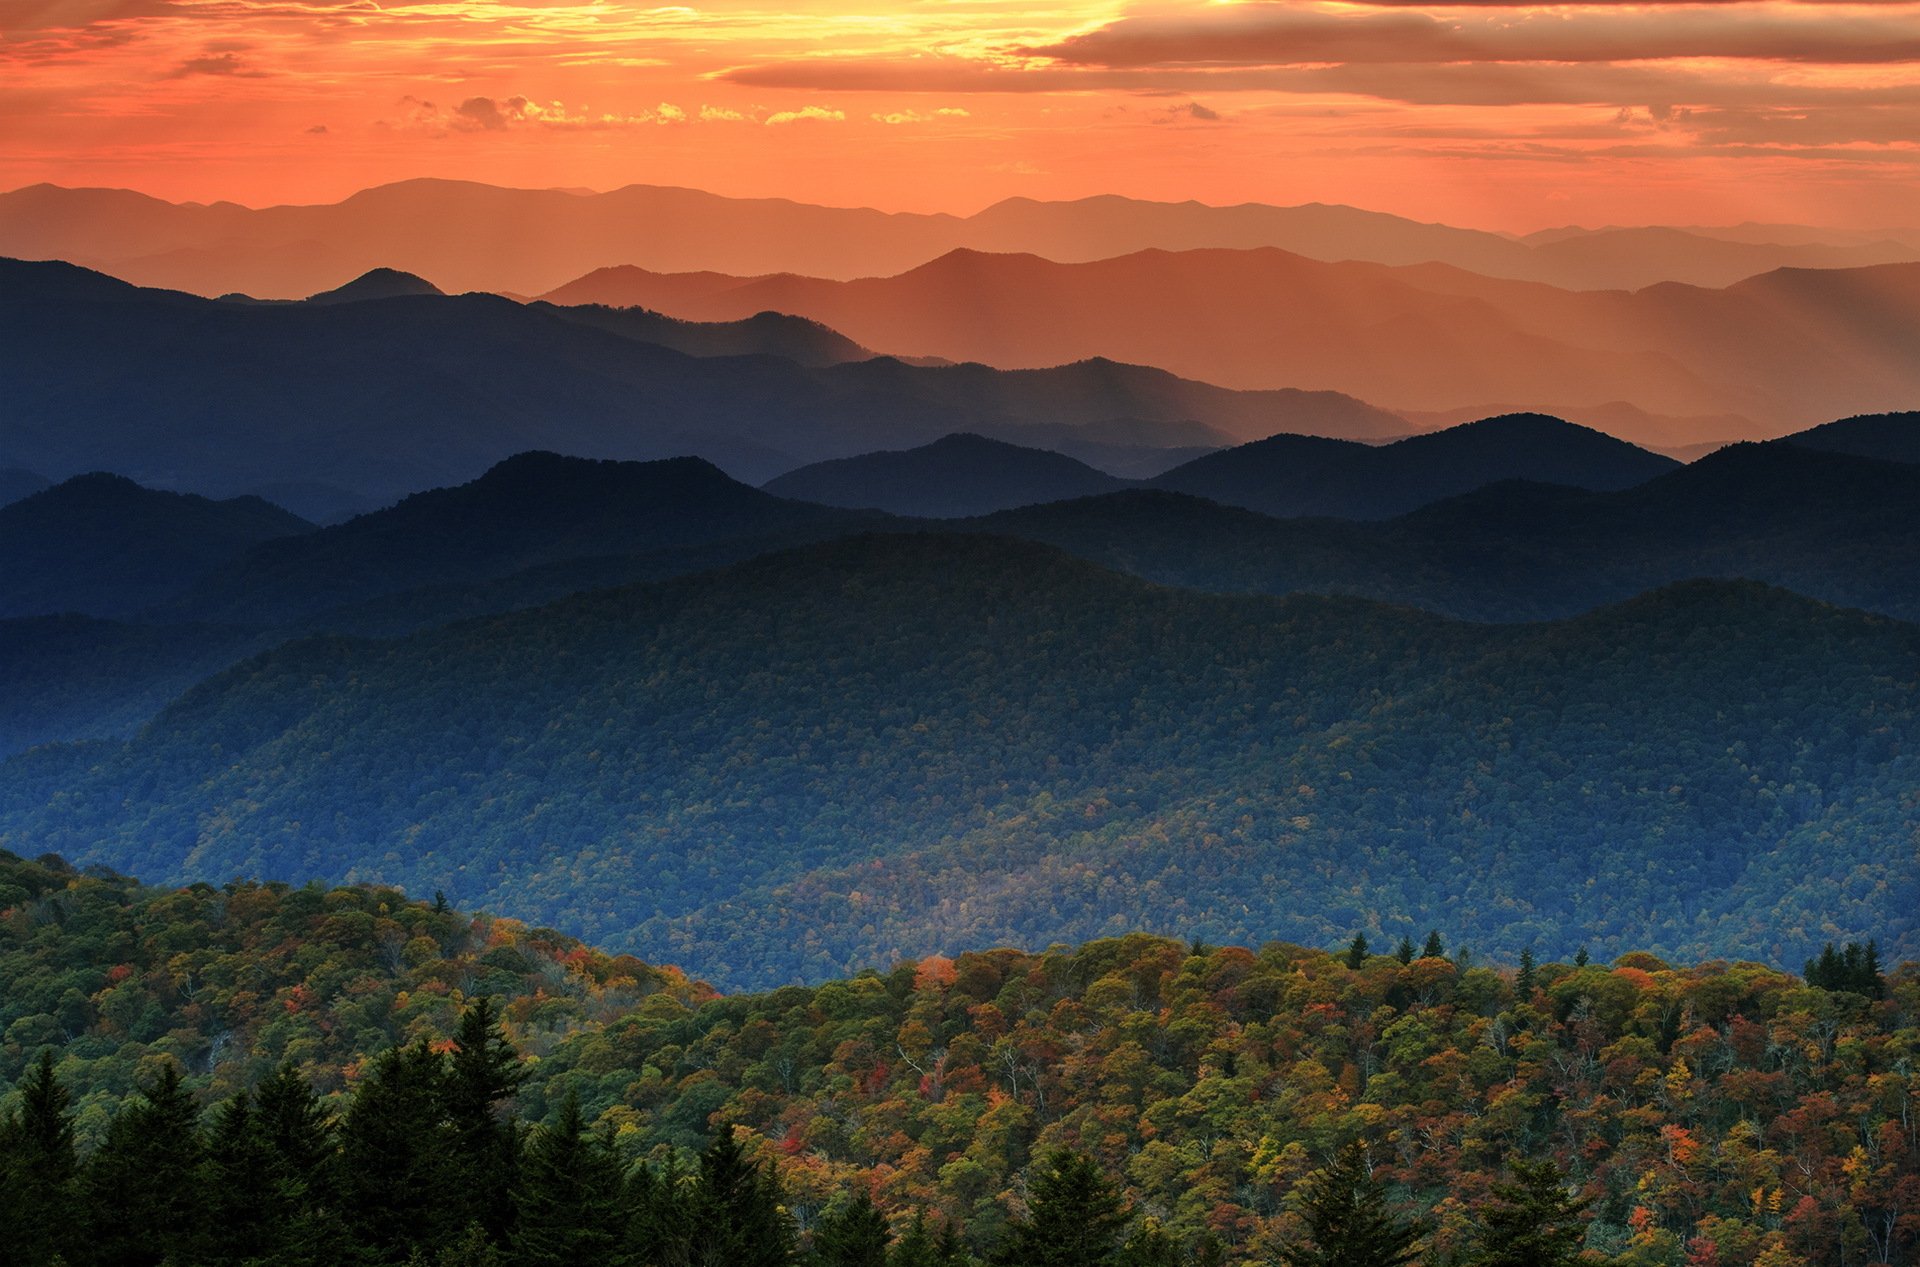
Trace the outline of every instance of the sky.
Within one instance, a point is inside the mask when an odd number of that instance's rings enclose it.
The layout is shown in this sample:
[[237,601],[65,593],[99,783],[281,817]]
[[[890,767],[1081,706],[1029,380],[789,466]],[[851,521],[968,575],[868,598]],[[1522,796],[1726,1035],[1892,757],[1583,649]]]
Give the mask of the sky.
[[0,189],[40,182],[128,187],[176,201],[324,202],[385,181],[436,175],[520,186],[607,189],[638,182],[892,210],[971,212],[1005,197],[1068,198],[1104,193],[1221,204],[1339,202],[1454,224],[1518,231],[1568,224],[1793,222],[1866,228],[1920,224],[1920,3],[1639,3],[1446,5],[1250,0],[1131,4],[1083,0],[936,0],[884,7],[855,0],[696,0],[688,6],[524,0],[0,0]]

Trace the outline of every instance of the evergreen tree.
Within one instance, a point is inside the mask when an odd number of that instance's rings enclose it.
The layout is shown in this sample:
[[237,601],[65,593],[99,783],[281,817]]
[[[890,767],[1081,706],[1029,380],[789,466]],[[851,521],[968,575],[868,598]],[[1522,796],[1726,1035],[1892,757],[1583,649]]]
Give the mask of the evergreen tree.
[[1469,1260],[1469,1267],[1572,1267],[1579,1262],[1587,1228],[1580,1216],[1592,1202],[1574,1198],[1567,1191],[1565,1174],[1551,1161],[1532,1163],[1517,1159],[1511,1164],[1512,1180],[1492,1185],[1492,1200],[1479,1214],[1480,1248]]
[[856,1186],[852,1195],[826,1212],[815,1227],[809,1262],[820,1267],[888,1267],[888,1250],[891,1234],[885,1217],[873,1203],[865,1188]]
[[645,1163],[635,1168],[627,1182],[625,1202],[628,1214],[625,1242],[628,1260],[650,1267],[686,1267],[693,1259],[694,1184],[672,1158],[657,1172]]
[[459,1225],[478,1223],[503,1244],[511,1228],[521,1146],[518,1126],[502,1111],[529,1074],[517,1052],[501,1031],[493,1000],[484,997],[475,1001],[461,1016],[442,1086],[443,1111],[451,1133],[449,1209]]
[[1126,1240],[1117,1260],[1122,1267],[1183,1267],[1183,1257],[1177,1244],[1156,1219],[1146,1219]]
[[1420,958],[1445,958],[1444,944],[1437,930],[1431,930],[1420,953]]
[[992,1259],[1003,1267],[1106,1267],[1117,1262],[1121,1236],[1130,1218],[1117,1188],[1087,1156],[1060,1149],[1051,1155],[1029,1183],[1028,1216],[1011,1224]]
[[0,1208],[9,1212],[4,1233],[0,1235],[0,1263],[25,1267],[43,1267],[71,1251],[78,1217],[76,1182],[78,1171],[69,1093],[55,1076],[52,1050],[44,1048],[21,1082],[19,1107],[0,1121]]
[[240,1092],[215,1110],[207,1141],[207,1221],[203,1252],[209,1264],[243,1264],[264,1259],[274,1247],[274,1235],[283,1212],[277,1209],[272,1156],[258,1125],[250,1093]]
[[1401,964],[1406,965],[1411,963],[1415,957],[1415,948],[1409,937],[1403,935],[1395,952],[1395,956]]
[[1356,933],[1346,953],[1345,960],[1348,967],[1356,970],[1364,966],[1369,954],[1369,942],[1363,933]]
[[154,1267],[170,1259],[175,1265],[199,1262],[202,1256],[198,1241],[204,1227],[203,1192],[204,1145],[198,1123],[198,1109],[176,1066],[168,1061],[154,1080],[140,1088],[141,1100],[121,1108],[110,1123],[104,1139],[82,1172],[89,1245],[83,1257],[95,1267]]
[[465,1229],[453,1214],[466,1204],[453,1196],[448,1157],[451,1139],[441,1113],[445,1061],[423,1041],[381,1053],[356,1091],[340,1130],[340,1181],[343,1211],[365,1258],[376,1263],[405,1263],[417,1247],[433,1255],[455,1241]]
[[792,1262],[795,1255],[795,1231],[776,1176],[749,1158],[730,1126],[722,1125],[701,1157],[693,1195],[690,1262],[696,1267],[774,1267]]
[[1530,948],[1523,948],[1520,954],[1519,967],[1515,983],[1517,1000],[1522,1003],[1530,1001],[1537,985],[1536,961]]
[[339,1261],[349,1240],[340,1210],[339,1169],[334,1121],[305,1079],[288,1062],[262,1083],[253,1094],[253,1123],[266,1153],[273,1186],[273,1207],[278,1225],[273,1260],[288,1267],[322,1267]]
[[939,1267],[935,1237],[928,1229],[924,1210],[917,1210],[907,1230],[893,1246],[888,1258],[888,1267]]
[[1590,962],[1590,956],[1587,948],[1583,945],[1577,951],[1573,961],[1576,968],[1585,968]]
[[1425,1233],[1423,1227],[1399,1218],[1388,1207],[1384,1189],[1369,1173],[1363,1144],[1356,1141],[1343,1148],[1328,1167],[1309,1176],[1300,1189],[1300,1210],[1308,1231],[1309,1243],[1283,1247],[1278,1256],[1279,1267],[1404,1267],[1420,1257],[1415,1245]]
[[535,1131],[525,1153],[520,1188],[516,1195],[517,1215],[514,1238],[515,1260],[519,1267],[600,1267],[614,1260],[623,1240],[622,1168],[610,1140],[588,1134],[576,1095],[568,1093],[555,1125]]

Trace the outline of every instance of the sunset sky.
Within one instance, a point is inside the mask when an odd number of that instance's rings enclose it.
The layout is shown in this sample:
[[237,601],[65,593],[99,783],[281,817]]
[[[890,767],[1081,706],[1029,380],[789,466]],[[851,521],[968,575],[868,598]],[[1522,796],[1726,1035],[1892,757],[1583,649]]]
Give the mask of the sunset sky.
[[1108,192],[1163,199],[1349,203],[1430,219],[1517,231],[1561,224],[1793,221],[1865,227],[1920,224],[1920,4],[1739,3],[1425,6],[1269,0],[1155,4],[941,0],[883,8],[846,0],[699,0],[691,6],[487,0],[466,4],[360,0],[0,0],[0,188],[39,182],[130,187],[179,201],[328,202],[372,184],[423,175],[601,189],[642,182],[898,210],[972,211],[1008,195],[1061,198]]

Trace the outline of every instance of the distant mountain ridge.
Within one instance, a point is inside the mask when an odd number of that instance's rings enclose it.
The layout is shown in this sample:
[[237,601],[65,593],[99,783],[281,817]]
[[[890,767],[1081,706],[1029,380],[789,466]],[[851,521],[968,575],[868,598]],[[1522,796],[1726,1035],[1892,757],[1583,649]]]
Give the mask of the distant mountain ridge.
[[1377,446],[1295,435],[1280,435],[1198,458],[1151,481],[1153,487],[1194,495],[1278,517],[1319,516],[1366,519],[1387,518],[1504,480],[1528,480],[1596,491],[1629,488],[1677,468],[1679,463],[1599,432],[1544,415],[1512,413]]
[[0,195],[0,254],[72,260],[139,282],[215,295],[234,292],[280,299],[308,295],[383,265],[418,274],[449,290],[538,294],[600,267],[628,264],[660,271],[793,272],[840,278],[897,273],[959,248],[1081,262],[1147,250],[1277,248],[1324,261],[1359,260],[1392,265],[1440,262],[1490,276],[1577,288],[1637,288],[1670,280],[1715,287],[1780,267],[1848,267],[1920,259],[1920,232],[1829,240],[1809,231],[1792,234],[1673,228],[1564,230],[1523,240],[1335,204],[1213,206],[1098,196],[1059,203],[1012,197],[967,217],[811,206],[781,199],[733,199],[689,189],[635,185],[607,192],[508,189],[461,181],[420,179],[370,188],[332,205],[246,208],[230,203],[171,204],[129,191],[35,185]]
[[1127,482],[1060,454],[959,432],[913,450],[879,452],[810,465],[778,477],[762,486],[769,493],[827,505],[852,508],[872,507],[900,515],[945,518],[985,514],[1002,509],[1111,492],[1127,486]]
[[[1393,408],[1430,411],[1503,400],[1562,415],[1618,402],[1670,420],[1703,419],[1709,434],[1628,434],[1626,438],[1669,445],[1772,437],[1836,415],[1904,408],[1920,397],[1920,263],[1838,270],[1781,269],[1717,290],[1668,283],[1635,292],[1580,292],[1485,277],[1436,263],[1394,268],[1370,263],[1327,263],[1269,248],[1256,250],[1149,251],[1087,263],[1059,264],[1034,256],[955,251],[904,273],[842,282],[795,275],[654,274],[628,268],[559,289],[550,298],[641,305],[689,319],[718,320],[770,309],[815,319],[882,353],[941,356],[1015,369],[1106,356],[1236,388],[1288,386],[1351,393]],[[1745,432],[1728,435],[1728,419],[1745,419]]]
[[[652,333],[650,318],[522,305],[487,295],[394,297],[371,303],[244,305],[143,290],[70,266],[0,260],[0,377],[7,381],[15,422],[0,432],[0,462],[59,475],[93,469],[114,469],[141,481],[225,493],[295,482],[332,486],[373,504],[470,478],[514,453],[536,448],[629,461],[697,454],[750,479],[764,480],[810,461],[926,442],[961,429],[1051,448],[1216,447],[1277,430],[1302,429],[1364,436],[1401,434],[1404,420],[1348,396],[1283,390],[1243,394],[1103,359],[1014,374],[976,365],[916,366],[885,358],[811,366],[773,355],[691,357],[622,332]],[[798,322],[772,322],[770,341],[783,344],[796,329],[818,348],[828,336]]]
[[169,596],[254,544],[310,531],[312,524],[255,497],[220,500],[148,489],[116,475],[81,475],[0,508],[0,618],[73,612],[107,617],[128,615]]
[[1112,918],[1131,926],[1170,918],[1212,937],[1328,944],[1349,934],[1361,909],[1392,910],[1498,953],[1540,942],[1788,959],[1831,937],[1877,935],[1886,954],[1912,954],[1917,882],[1909,858],[1920,733],[1920,628],[1826,607],[1751,583],[1691,582],[1562,624],[1489,628],[1349,599],[1225,597],[1154,588],[1029,543],[916,533],[856,537],[661,585],[578,596],[554,606],[384,642],[320,639],[285,646],[196,687],[119,750],[28,753],[0,777],[0,848],[32,844],[87,862],[140,858],[157,878],[250,873],[296,881],[356,871],[577,930],[642,954],[662,950],[722,984],[785,982],[970,944],[1067,940]]
[[1789,442],[1804,447],[1904,463],[1920,463],[1920,411],[1903,412],[1851,417],[1824,424],[1786,437]]

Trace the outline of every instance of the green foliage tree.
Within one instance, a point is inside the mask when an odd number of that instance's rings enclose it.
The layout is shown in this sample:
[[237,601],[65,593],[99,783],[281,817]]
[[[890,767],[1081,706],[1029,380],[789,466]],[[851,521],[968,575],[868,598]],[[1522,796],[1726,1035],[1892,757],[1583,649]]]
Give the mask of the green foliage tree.
[[351,1210],[356,1237],[373,1263],[405,1263],[417,1249],[436,1255],[465,1231],[453,1216],[468,1203],[463,1199],[450,1199],[450,1151],[452,1139],[441,1112],[445,1063],[423,1040],[387,1051],[375,1060],[354,1097],[342,1123],[340,1135],[340,1174],[344,1204]]
[[1511,1179],[1491,1186],[1491,1200],[1477,1213],[1480,1235],[1478,1250],[1468,1259],[1468,1267],[1574,1267],[1578,1262],[1587,1231],[1582,1216],[1592,1202],[1572,1196],[1567,1189],[1566,1176],[1552,1161],[1531,1162],[1516,1158],[1511,1164]]
[[52,1049],[43,1049],[22,1082],[20,1107],[0,1119],[0,1206],[10,1212],[4,1233],[0,1233],[0,1262],[28,1267],[43,1267],[71,1251],[78,1218],[76,1183],[78,1171],[69,1093],[56,1076]]
[[1369,945],[1364,933],[1356,933],[1346,953],[1345,960],[1348,967],[1356,970],[1364,966],[1369,954]]
[[170,1261],[176,1265],[199,1261],[207,1214],[203,1205],[205,1148],[198,1122],[199,1110],[176,1065],[168,1060],[153,1079],[140,1088],[140,1100],[122,1107],[82,1173],[89,1241],[83,1256],[93,1267],[153,1267]]
[[462,1014],[441,1084],[445,1117],[451,1138],[446,1196],[457,1224],[479,1223],[496,1241],[504,1243],[511,1228],[521,1148],[520,1132],[504,1109],[528,1075],[519,1055],[503,1035],[494,999],[484,996],[474,1001]]
[[1438,931],[1431,930],[1420,953],[1420,958],[1427,958],[1436,959],[1445,957],[1444,943]]
[[781,1267],[795,1260],[796,1235],[791,1216],[785,1208],[778,1176],[749,1157],[730,1124],[721,1124],[701,1157],[692,1201],[690,1262],[696,1267]]
[[992,1260],[1001,1267],[1106,1267],[1117,1262],[1123,1234],[1129,1221],[1127,1207],[1119,1191],[1088,1155],[1058,1149],[1037,1169],[1030,1180],[1027,1216],[1011,1223]]
[[856,1186],[849,1198],[828,1208],[814,1227],[809,1263],[822,1267],[889,1267],[888,1249],[892,1238],[885,1216],[875,1205],[865,1188]]
[[527,1146],[516,1201],[517,1213],[513,1241],[516,1267],[595,1267],[614,1262],[623,1243],[625,1216],[622,1165],[610,1139],[588,1133],[576,1095],[567,1095],[556,1122],[536,1130]]
[[1342,1148],[1329,1166],[1310,1175],[1299,1192],[1299,1210],[1307,1229],[1307,1242],[1281,1248],[1276,1261],[1282,1267],[1403,1267],[1419,1259],[1418,1245],[1426,1229],[1400,1217],[1389,1208],[1383,1186],[1370,1174],[1364,1144],[1355,1140]]

